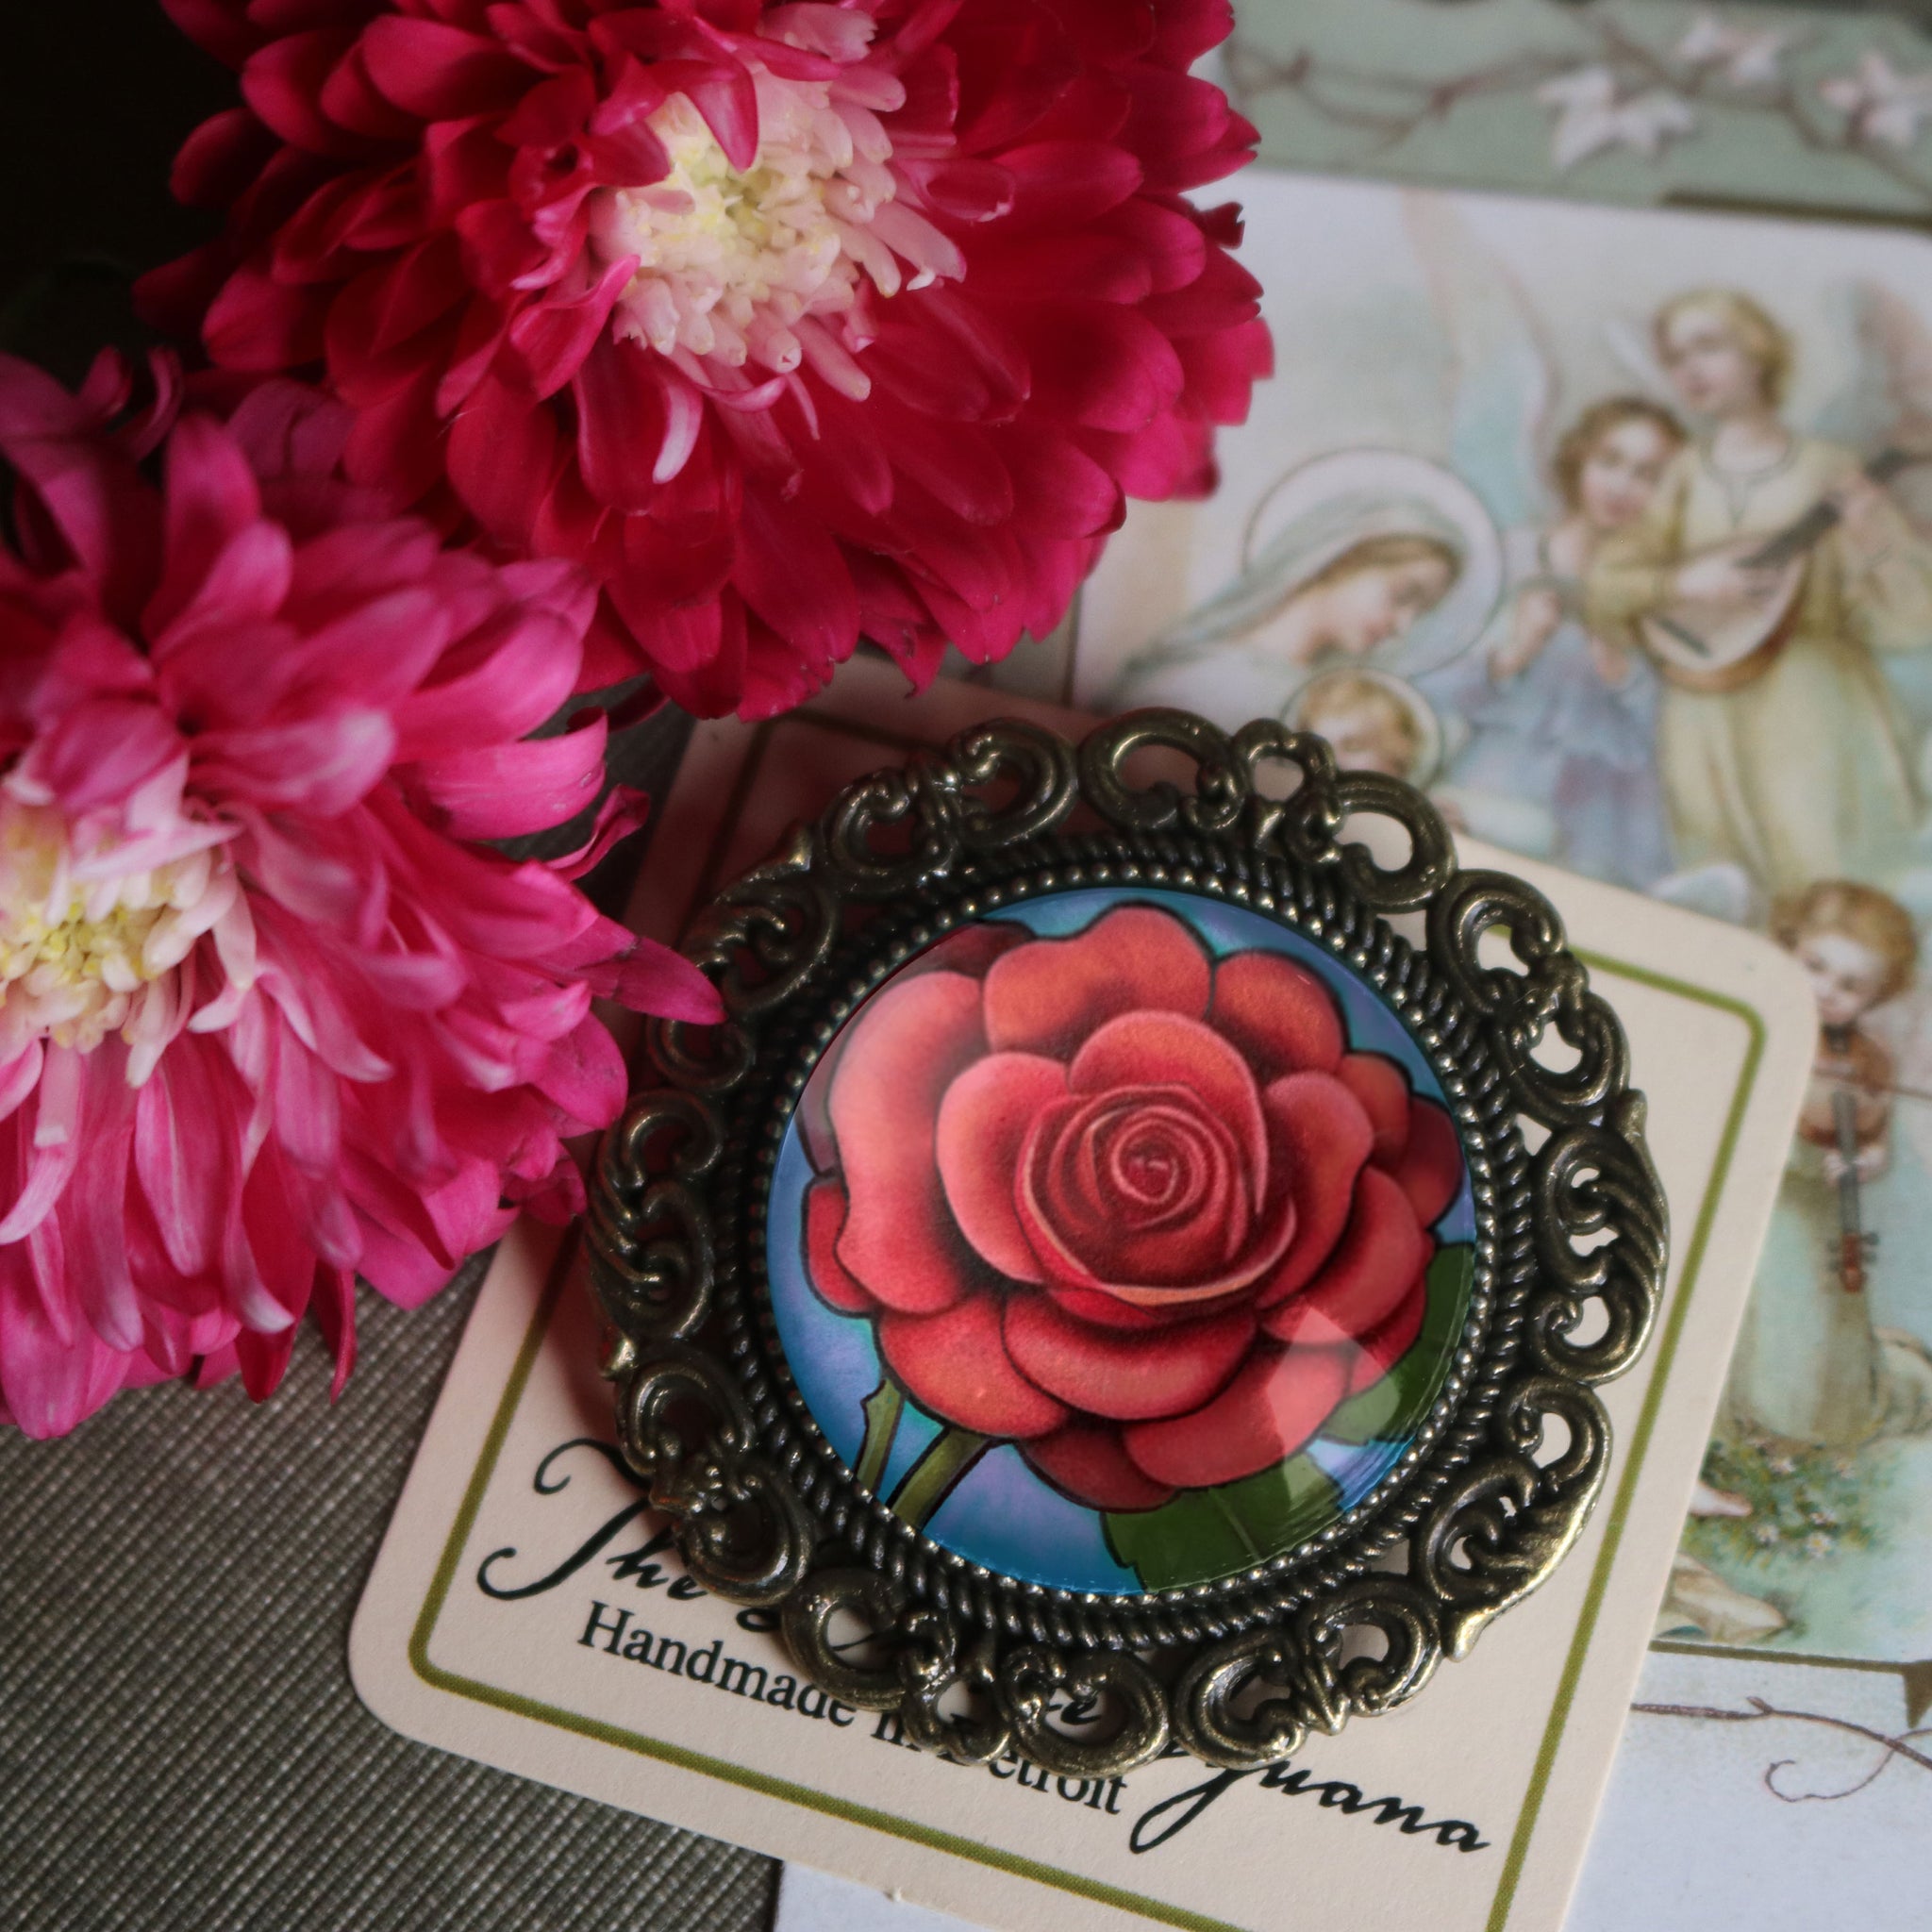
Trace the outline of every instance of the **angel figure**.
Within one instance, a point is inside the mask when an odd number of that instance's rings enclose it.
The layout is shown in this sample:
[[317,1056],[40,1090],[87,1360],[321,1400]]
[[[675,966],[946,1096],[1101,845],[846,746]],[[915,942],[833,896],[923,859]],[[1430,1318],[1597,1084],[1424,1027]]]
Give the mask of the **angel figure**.
[[1643,655],[1590,628],[1581,618],[1581,583],[1603,541],[1642,515],[1668,462],[1684,443],[1684,432],[1671,413],[1641,396],[1611,396],[1588,406],[1557,440],[1549,468],[1558,502],[1551,522],[1516,528],[1506,541],[1512,592],[1504,625],[1483,660],[1484,684],[1466,681],[1463,710],[1472,737],[1457,774],[1464,785],[1506,784],[1543,801],[1561,831],[1555,856],[1575,869],[1631,888],[1649,888],[1674,869],[1656,767],[1657,674]]
[[1495,802],[1513,797],[1553,827],[1539,854],[1615,883],[1647,889],[1674,869],[1655,764],[1658,677],[1643,653],[1585,623],[1582,586],[1603,543],[1640,519],[1686,434],[1672,412],[1649,397],[1619,394],[1591,403],[1558,435],[1550,435],[1554,363],[1526,294],[1461,224],[1438,208],[1409,220],[1410,236],[1452,352],[1452,459],[1505,525],[1506,595],[1483,653],[1427,681],[1434,697],[1465,729],[1448,776],[1455,790]]
[[1116,710],[1160,704],[1191,708],[1229,729],[1255,717],[1284,718],[1295,694],[1317,670],[1339,662],[1439,660],[1467,648],[1485,624],[1500,577],[1500,545],[1492,525],[1469,487],[1439,466],[1412,454],[1363,448],[1318,458],[1288,473],[1265,493],[1249,519],[1238,575],[1124,664],[1102,704]]
[[1557,826],[1543,807],[1512,792],[1445,783],[1443,774],[1461,722],[1445,724],[1424,693],[1412,682],[1375,669],[1346,667],[1320,672],[1298,691],[1288,708],[1287,723],[1328,739],[1339,768],[1397,777],[1426,791],[1452,828],[1532,857],[1550,857],[1558,843]]
[[[1586,573],[1583,611],[1591,631],[1649,653],[1662,672],[1657,756],[1671,832],[1680,864],[1736,863],[1773,897],[1800,891],[1817,879],[1888,879],[1907,861],[1922,806],[1877,654],[1932,646],[1932,550],[1876,480],[1903,461],[1885,456],[1863,468],[1848,448],[1790,427],[1781,412],[1794,359],[1792,340],[1759,302],[1735,290],[1711,288],[1674,296],[1654,317],[1650,340],[1665,378],[1700,432],[1672,458],[1644,513],[1603,542]],[[1863,348],[1891,357],[1894,443],[1932,424],[1932,395],[1919,405],[1910,391],[1924,380],[1919,331],[1897,304],[1869,291]]]
[[1874,1010],[1897,1000],[1913,979],[1918,952],[1917,933],[1906,908],[1875,888],[1851,881],[1824,879],[1777,902],[1772,912],[1772,935],[1796,958],[1810,980],[1820,1020],[1819,1051],[1726,1391],[1728,1425],[1812,1448],[1850,1449],[1882,1435],[1915,1434],[1932,1424],[1932,1357],[1913,1335],[1875,1324],[1866,1274],[1869,1249],[1860,1195],[1890,1164],[1894,1060],[1870,1021]]

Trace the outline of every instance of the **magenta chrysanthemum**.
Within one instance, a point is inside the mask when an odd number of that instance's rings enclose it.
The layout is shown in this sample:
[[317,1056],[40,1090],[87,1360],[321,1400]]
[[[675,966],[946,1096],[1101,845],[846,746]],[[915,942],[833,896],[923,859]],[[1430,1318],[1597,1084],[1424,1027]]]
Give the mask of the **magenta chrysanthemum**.
[[[574,862],[515,864],[473,841],[561,824],[597,795],[605,724],[521,742],[572,691],[593,592],[569,566],[448,554],[422,521],[388,518],[333,475],[347,413],[280,379],[249,394],[227,424],[190,414],[167,434],[160,489],[136,468],[169,410],[109,434],[126,382],[105,358],[78,398],[28,366],[0,358],[0,454],[15,469],[18,555],[0,548],[0,1416],[39,1436],[63,1432],[122,1387],[188,1374],[204,1382],[238,1369],[258,1398],[279,1380],[299,1318],[311,1308],[348,1373],[357,1274],[399,1303],[420,1302],[508,1224],[516,1202],[558,1216],[582,1203],[581,1182],[561,1138],[614,1119],[626,1084],[618,1048],[589,1008],[594,993],[654,1011],[713,1018],[716,997],[695,970],[601,916],[569,881]],[[575,865],[586,864],[637,812],[618,796]]]
[[879,0],[765,6],[762,0],[314,0],[293,8],[247,0],[164,0],[183,27],[240,69],[246,102],[196,132],[175,168],[181,195],[231,209],[225,238],[148,281],[150,312],[202,334],[216,363],[254,372],[318,365],[358,413],[348,469],[513,553],[565,558],[588,566],[607,593],[585,675],[593,682],[646,670],[689,708],[766,715],[808,695],[866,634],[923,680],[949,640],[983,661],[1057,623],[1130,494],[1156,498],[1208,487],[1213,425],[1240,420],[1270,354],[1253,280],[1231,260],[1235,210],[1200,211],[1183,196],[1246,159],[1254,132],[1189,65],[1228,31],[1228,0]]

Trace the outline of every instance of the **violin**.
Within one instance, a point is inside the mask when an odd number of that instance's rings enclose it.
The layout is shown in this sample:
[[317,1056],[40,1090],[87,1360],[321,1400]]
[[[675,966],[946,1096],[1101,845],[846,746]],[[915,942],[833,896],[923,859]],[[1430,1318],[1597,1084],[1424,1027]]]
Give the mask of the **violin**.
[[1857,1161],[1860,1152],[1883,1137],[1887,1110],[1881,1095],[1890,1079],[1890,1062],[1884,1050],[1854,1028],[1825,1028],[1814,1079],[1829,1086],[1828,1105],[1821,1108],[1814,1098],[1807,1098],[1799,1130],[1812,1143],[1833,1148],[1840,1158],[1841,1170],[1836,1185],[1840,1230],[1828,1260],[1844,1293],[1863,1293],[1879,1238],[1864,1226]]

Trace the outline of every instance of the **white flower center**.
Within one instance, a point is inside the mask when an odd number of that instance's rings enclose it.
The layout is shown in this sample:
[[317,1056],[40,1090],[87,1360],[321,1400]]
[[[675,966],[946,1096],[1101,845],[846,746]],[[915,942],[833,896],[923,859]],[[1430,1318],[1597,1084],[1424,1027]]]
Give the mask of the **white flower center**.
[[591,236],[604,260],[636,257],[639,267],[613,311],[614,333],[671,357],[697,358],[707,378],[748,364],[787,375],[805,362],[849,393],[864,395],[870,385],[851,358],[871,340],[863,276],[883,298],[909,284],[900,260],[910,263],[912,288],[964,270],[952,242],[899,200],[890,140],[876,115],[830,83],[783,80],[754,65],[760,144],[749,169],[734,168],[695,107],[682,94],[671,97],[649,120],[671,160],[668,175],[650,185],[604,192],[591,210]]
[[226,852],[218,846],[197,850],[161,865],[115,870],[111,845],[77,855],[65,818],[56,808],[0,800],[0,1054],[9,1060],[35,1038],[88,1052],[117,1029],[133,1043],[148,989],[171,981],[197,941],[232,904],[237,891]]

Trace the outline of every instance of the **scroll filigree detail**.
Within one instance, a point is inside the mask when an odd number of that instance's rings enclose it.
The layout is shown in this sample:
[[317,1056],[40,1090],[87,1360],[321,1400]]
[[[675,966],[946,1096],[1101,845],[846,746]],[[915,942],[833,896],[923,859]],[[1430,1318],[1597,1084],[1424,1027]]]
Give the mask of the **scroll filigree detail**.
[[[1604,1482],[1608,1462],[1609,1428],[1601,1403],[1587,1385],[1546,1374],[1512,1385],[1497,1409],[1491,1428],[1500,1449],[1464,1469],[1411,1535],[1409,1574],[1436,1598],[1443,1650],[1453,1658],[1465,1656],[1485,1625],[1541,1582],[1577,1541]],[[1547,1466],[1534,1459],[1550,1417],[1563,1424],[1569,1440]]]
[[[1092,733],[1079,748],[1080,782],[1085,797],[1113,824],[1130,833],[1178,830],[1208,836],[1241,833],[1257,850],[1274,851],[1304,865],[1331,867],[1361,904],[1377,912],[1407,911],[1424,904],[1455,870],[1447,826],[1414,788],[1376,774],[1339,772],[1326,741],[1268,721],[1255,721],[1231,737],[1188,712],[1154,709],[1130,713]],[[1338,838],[1346,822],[1380,818],[1400,828],[1408,842],[1408,855],[1400,866],[1384,867],[1367,843]],[[1135,754],[1163,753],[1184,757],[1193,765],[1194,786],[1187,791],[1163,773],[1138,786],[1129,782],[1123,768]],[[1271,769],[1293,774],[1292,788],[1282,796],[1262,782]]]
[[[1336,1735],[1351,1713],[1373,1714],[1393,1707],[1423,1688],[1442,1652],[1433,1607],[1424,1593],[1398,1575],[1372,1573],[1301,1609],[1287,1627],[1262,1627],[1209,1649],[1189,1665],[1176,1689],[1174,1723],[1179,1740],[1207,1762],[1232,1769],[1255,1769],[1301,1750],[1310,1730]],[[1347,1638],[1354,1631],[1372,1631],[1384,1641],[1381,1654],[1346,1654]],[[1243,1698],[1254,1702],[1244,1715],[1236,1707]]]
[[[1523,882],[1503,874],[1476,871],[1457,874],[1428,905],[1429,954],[1465,1002],[1487,1022],[1492,1052],[1523,1111],[1550,1127],[1590,1124],[1628,1084],[1628,1053],[1621,1024],[1606,1001],[1590,989],[1586,969],[1568,948],[1561,919],[1546,899]],[[1480,944],[1492,932],[1505,936],[1516,968],[1482,964]],[[1556,1067],[1538,1058],[1538,1050],[1558,1041],[1574,1058],[1568,1067]]]
[[[1544,1371],[1595,1384],[1620,1374],[1635,1359],[1649,1336],[1667,1257],[1667,1228],[1660,1186],[1643,1139],[1644,1100],[1627,1092],[1607,1107],[1602,1124],[1569,1126],[1554,1134],[1536,1156],[1533,1177],[1538,1289],[1527,1315],[1526,1342]],[[1604,1313],[1603,1332],[1585,1343],[1571,1339],[1593,1301]]]
[[723,1151],[722,1123],[704,1098],[674,1089],[658,1089],[637,1099],[601,1146],[597,1185],[588,1208],[587,1236],[597,1290],[624,1344],[631,1348],[690,1335],[709,1313],[715,1265],[711,1225],[703,1182]]
[[[655,1025],[648,1040],[658,1084],[638,1097],[601,1152],[589,1226],[594,1283],[617,1339],[608,1355],[625,1449],[701,1586],[740,1602],[779,1606],[784,1640],[806,1672],[849,1707],[895,1714],[907,1741],[970,1761],[1017,1755],[1063,1776],[1110,1775],[1179,1742],[1214,1765],[1251,1769],[1411,1696],[1574,1546],[1607,1479],[1610,1432],[1592,1386],[1630,1366],[1652,1326],[1665,1267],[1668,1224],[1622,1031],[1540,893],[1503,874],[1457,871],[1447,829],[1424,798],[1396,780],[1339,771],[1324,741],[1265,720],[1230,734],[1186,713],[1160,709],[1112,720],[1074,747],[1031,724],[990,723],[852,785],[717,899],[685,943],[724,996],[724,1026]],[[1059,1591],[978,1570],[898,1520],[832,1452],[785,1373],[761,1291],[760,1233],[777,1136],[815,1058],[871,988],[957,923],[1039,891],[1128,882],[1204,892],[1278,916],[1349,960],[1401,1014],[1442,1077],[1476,1188],[1479,1263],[1461,1350],[1415,1446],[1370,1497],[1300,1549],[1223,1582],[1118,1599]],[[1381,916],[1424,910],[1427,944],[1412,951]]]
[[758,1435],[741,1394],[712,1357],[684,1341],[661,1341],[625,1378],[620,1411],[621,1435],[626,1458],[646,1483],[653,1506],[670,1515],[680,1557],[697,1585],[738,1602],[758,1607],[783,1602],[807,1574],[815,1539],[812,1524],[793,1488],[758,1447]]

